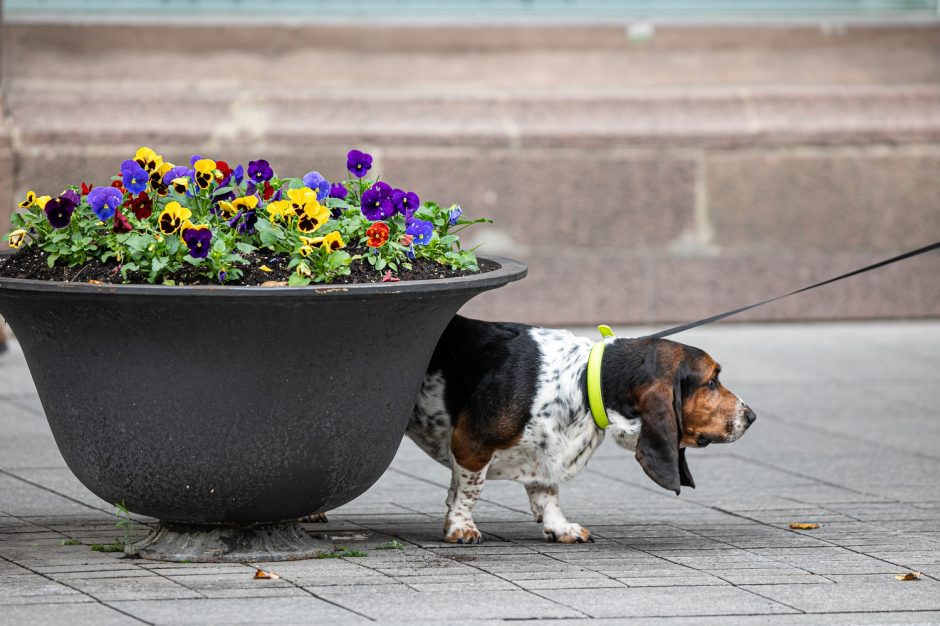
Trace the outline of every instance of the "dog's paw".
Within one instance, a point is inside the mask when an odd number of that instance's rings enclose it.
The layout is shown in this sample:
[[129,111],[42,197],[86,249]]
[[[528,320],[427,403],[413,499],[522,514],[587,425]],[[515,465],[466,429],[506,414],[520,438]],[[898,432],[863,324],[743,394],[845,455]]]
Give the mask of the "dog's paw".
[[445,523],[445,541],[450,543],[465,544],[479,544],[483,542],[482,535],[473,522],[469,520],[458,520],[454,521],[448,520]]
[[543,532],[547,542],[553,542],[569,544],[594,542],[589,530],[573,523],[570,523],[553,528],[544,527]]

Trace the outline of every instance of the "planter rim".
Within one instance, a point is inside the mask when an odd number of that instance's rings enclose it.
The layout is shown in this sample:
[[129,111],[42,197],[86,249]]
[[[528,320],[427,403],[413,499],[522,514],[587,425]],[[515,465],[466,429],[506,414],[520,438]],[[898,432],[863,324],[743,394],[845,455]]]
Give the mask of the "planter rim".
[[[362,296],[377,296],[404,293],[424,294],[433,293],[448,293],[483,289],[502,285],[524,278],[528,269],[525,263],[512,259],[494,256],[480,256],[479,259],[499,263],[501,267],[493,271],[449,278],[378,283],[338,284],[322,284],[303,287],[219,286],[211,285],[179,286],[128,284],[99,284],[0,277],[0,294],[5,290],[42,292],[65,292],[95,295],[144,295],[162,297],[194,296],[217,297],[271,297],[275,298],[315,296],[321,298],[354,298]],[[0,253],[0,260],[6,257],[8,253]]]

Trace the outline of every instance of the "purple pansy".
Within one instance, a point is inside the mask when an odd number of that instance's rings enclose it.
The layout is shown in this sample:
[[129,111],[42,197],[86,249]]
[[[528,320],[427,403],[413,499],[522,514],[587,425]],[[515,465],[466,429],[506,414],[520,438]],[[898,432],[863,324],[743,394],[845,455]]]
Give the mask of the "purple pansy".
[[429,245],[434,231],[433,224],[429,221],[418,219],[412,219],[408,225],[405,232],[413,237],[414,244],[419,245]]
[[195,171],[184,166],[176,166],[167,171],[167,172],[163,177],[163,182],[165,185],[170,186],[173,180],[177,178],[187,177],[191,179]]
[[234,180],[235,184],[241,184],[244,178],[244,172],[245,174],[244,168],[242,164],[238,164],[233,171],[231,179]]
[[247,169],[248,177],[256,183],[261,183],[269,180],[273,177],[274,173],[267,160],[260,159],[262,160],[250,161]]
[[333,183],[330,188],[329,197],[344,200],[348,197],[348,192],[345,186],[341,183]]
[[395,213],[395,209],[392,203],[391,196],[391,187],[387,184],[383,182],[377,182],[362,194],[361,212],[370,220],[375,221],[384,220],[389,218]]
[[356,150],[350,150],[347,156],[347,169],[350,173],[359,178],[364,177],[371,168],[373,159],[372,155]]
[[61,198],[70,200],[73,204],[76,208],[81,201],[81,197],[79,193],[71,189],[66,189],[60,196]]
[[457,224],[458,220],[462,214],[462,208],[458,205],[454,205],[454,207],[450,210],[449,215],[449,225],[453,226]]
[[92,210],[101,221],[106,221],[114,215],[116,209],[123,202],[123,194],[118,190],[112,187],[96,187],[87,195],[87,200]]
[[70,198],[60,197],[48,200],[43,209],[51,226],[55,229],[60,229],[70,225],[71,217],[76,205]]
[[189,249],[191,256],[195,258],[206,258],[210,250],[210,243],[212,238],[212,234],[210,228],[187,228],[183,233],[182,237]]
[[135,194],[145,191],[149,180],[149,174],[135,161],[124,161],[129,164],[125,167],[122,163],[122,175],[124,186],[130,193]]
[[228,225],[233,228],[237,227],[238,232],[241,234],[249,234],[254,232],[254,228],[257,221],[257,213],[253,210],[243,211],[239,211],[233,218],[228,221]]
[[202,155],[195,154],[191,156],[190,163],[191,166],[194,166],[196,162],[203,159]]
[[392,202],[397,212],[409,219],[419,207],[420,203],[419,197],[414,192],[406,192],[400,189],[395,189],[392,193]]
[[303,176],[302,181],[304,185],[317,193],[317,200],[321,201],[329,196],[331,188],[330,183],[318,172],[312,171]]

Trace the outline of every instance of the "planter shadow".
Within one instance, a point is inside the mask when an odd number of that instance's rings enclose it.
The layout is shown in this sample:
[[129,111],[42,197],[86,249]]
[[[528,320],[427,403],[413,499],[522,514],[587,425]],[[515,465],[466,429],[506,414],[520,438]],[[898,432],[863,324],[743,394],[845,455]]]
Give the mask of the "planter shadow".
[[162,521],[154,534],[127,550],[148,558],[178,561],[263,561],[305,558],[324,548],[295,523],[300,516],[336,508],[362,494],[383,474],[395,455],[436,342],[454,313],[475,295],[525,277],[526,265],[509,259],[493,258],[502,267],[487,273],[442,280],[293,288],[106,285],[0,278],[0,310],[20,342],[57,445],[70,469],[87,488],[107,502],[123,502],[130,511]]

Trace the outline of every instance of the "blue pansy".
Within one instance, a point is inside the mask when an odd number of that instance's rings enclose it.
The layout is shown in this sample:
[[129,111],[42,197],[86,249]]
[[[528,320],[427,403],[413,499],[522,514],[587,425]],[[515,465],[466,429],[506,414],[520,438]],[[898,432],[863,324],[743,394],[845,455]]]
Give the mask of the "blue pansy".
[[318,201],[322,201],[329,196],[331,189],[330,183],[317,171],[312,171],[304,175],[302,180],[304,185],[312,190],[316,191]]
[[123,194],[115,188],[111,187],[96,187],[89,192],[86,199],[92,210],[102,222],[106,221],[112,217],[116,210],[123,200]]
[[419,245],[427,245],[430,243],[434,229],[433,225],[430,221],[413,218],[408,225],[405,232],[413,237],[414,244]]

